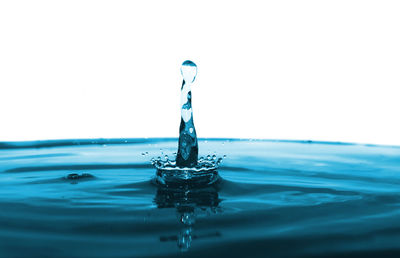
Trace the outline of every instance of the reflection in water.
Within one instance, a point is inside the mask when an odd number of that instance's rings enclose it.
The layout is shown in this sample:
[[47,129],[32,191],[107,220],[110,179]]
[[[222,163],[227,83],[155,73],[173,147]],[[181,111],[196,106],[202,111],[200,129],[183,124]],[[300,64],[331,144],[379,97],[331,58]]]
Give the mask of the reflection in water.
[[157,191],[155,202],[158,208],[176,208],[180,221],[184,226],[178,234],[174,236],[160,236],[160,242],[172,241],[176,241],[178,248],[182,251],[186,251],[190,248],[191,244],[194,239],[220,236],[219,232],[208,233],[199,235],[194,233],[194,227],[196,220],[196,216],[199,211],[217,213],[218,206],[221,201],[218,194],[218,184],[214,184],[214,185],[202,188],[191,188],[187,187],[183,188],[169,188],[159,185]]

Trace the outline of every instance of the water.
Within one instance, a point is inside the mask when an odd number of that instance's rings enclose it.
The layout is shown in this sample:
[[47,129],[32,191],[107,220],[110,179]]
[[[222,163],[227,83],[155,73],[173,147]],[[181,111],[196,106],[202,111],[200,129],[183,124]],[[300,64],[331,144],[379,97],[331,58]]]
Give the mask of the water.
[[198,142],[193,119],[193,114],[191,100],[192,99],[191,86],[195,79],[197,74],[197,66],[193,61],[185,60],[181,67],[181,72],[183,79],[181,90],[181,121],[179,131],[178,149],[175,162],[171,162],[167,155],[165,161],[160,158],[152,159],[152,163],[157,170],[156,182],[167,187],[182,188],[187,186],[194,187],[214,184],[219,178],[217,168],[222,158],[217,159],[215,154],[212,159],[207,157],[207,159],[202,158],[198,161]]
[[218,170],[220,178],[216,183],[205,187],[170,188],[154,183],[156,169],[149,163],[152,157],[174,156],[178,139],[117,139],[113,140],[73,140],[34,142],[0,143],[0,257],[322,257],[336,257],[340,255],[355,257],[400,257],[400,147],[332,143],[211,139],[198,139],[200,156],[226,156]]
[[191,61],[188,60],[182,63],[181,72],[183,77],[183,81],[181,89],[181,121],[179,131],[179,137],[178,150],[176,160],[176,165],[179,167],[195,167],[198,162],[198,148],[197,137],[195,128],[193,120],[193,114],[191,100],[192,99],[191,86],[195,79],[197,74],[197,66]]

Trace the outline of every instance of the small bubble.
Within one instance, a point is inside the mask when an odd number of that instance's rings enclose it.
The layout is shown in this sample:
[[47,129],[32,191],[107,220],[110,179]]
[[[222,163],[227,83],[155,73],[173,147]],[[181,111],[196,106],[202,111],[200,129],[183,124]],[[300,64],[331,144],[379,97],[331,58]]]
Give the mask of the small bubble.
[[212,157],[213,160],[216,160],[217,156],[214,154]]
[[226,158],[228,156],[224,155],[223,154],[223,158]]
[[164,157],[167,162],[169,159],[168,155],[165,155]]
[[207,155],[207,160],[211,160],[211,156],[209,155]]

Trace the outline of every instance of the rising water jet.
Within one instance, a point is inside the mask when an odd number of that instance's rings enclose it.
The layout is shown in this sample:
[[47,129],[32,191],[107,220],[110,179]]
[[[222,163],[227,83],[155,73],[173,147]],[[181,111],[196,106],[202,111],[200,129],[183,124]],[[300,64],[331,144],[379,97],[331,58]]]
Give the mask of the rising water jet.
[[178,149],[175,161],[157,159],[153,159],[152,164],[157,168],[156,181],[163,185],[183,187],[188,185],[193,186],[209,185],[215,183],[219,178],[217,170],[218,166],[223,159],[208,159],[198,158],[198,152],[199,152],[197,136],[193,120],[192,99],[192,95],[191,88],[197,76],[197,65],[189,60],[182,62],[181,71],[183,79],[181,90],[181,119],[179,131],[179,136]]

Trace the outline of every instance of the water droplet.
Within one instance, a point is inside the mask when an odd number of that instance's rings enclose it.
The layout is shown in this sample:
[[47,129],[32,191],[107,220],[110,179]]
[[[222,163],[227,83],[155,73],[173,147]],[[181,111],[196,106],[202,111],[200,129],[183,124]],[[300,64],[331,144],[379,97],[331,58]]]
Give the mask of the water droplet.
[[187,60],[183,62],[181,68],[181,73],[185,82],[187,83],[191,83],[194,82],[195,79],[197,74],[197,67],[195,63],[189,60]]
[[168,155],[165,155],[164,157],[166,161],[169,161],[169,159]]
[[211,156],[209,155],[207,155],[207,160],[211,160]]

